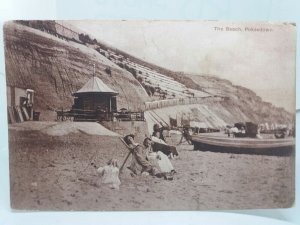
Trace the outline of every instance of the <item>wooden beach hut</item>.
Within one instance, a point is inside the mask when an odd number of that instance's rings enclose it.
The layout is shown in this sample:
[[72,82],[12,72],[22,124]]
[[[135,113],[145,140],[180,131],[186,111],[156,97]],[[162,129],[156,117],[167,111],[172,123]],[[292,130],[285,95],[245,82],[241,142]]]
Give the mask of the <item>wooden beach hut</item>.
[[26,89],[18,87],[12,86],[8,86],[6,87],[7,93],[7,103],[8,117],[8,121],[9,123],[22,122],[34,119],[33,102],[34,104],[34,91],[30,89]]
[[112,120],[113,113],[117,111],[117,105],[116,96],[119,94],[113,90],[106,85],[99,77],[93,76],[83,87],[73,94],[74,98],[74,104],[72,107],[72,111],[75,113],[74,120],[80,120],[84,121],[93,120]]

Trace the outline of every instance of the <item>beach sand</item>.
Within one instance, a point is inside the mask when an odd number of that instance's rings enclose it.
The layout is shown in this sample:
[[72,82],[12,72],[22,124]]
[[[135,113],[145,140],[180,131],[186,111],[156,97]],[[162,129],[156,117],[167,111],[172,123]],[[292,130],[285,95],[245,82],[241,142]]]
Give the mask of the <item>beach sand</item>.
[[[126,166],[120,177],[121,183],[120,190],[114,190],[102,185],[98,185],[99,177],[91,163],[102,167],[110,158],[116,158],[121,165],[128,151],[117,135],[94,135],[83,132],[74,132],[73,128],[69,132],[56,136],[50,135],[44,130],[44,126],[30,130],[12,126],[9,130],[11,202],[12,208],[24,210],[104,210],[108,211],[149,210],[214,210],[264,208],[281,208],[293,206],[295,192],[294,185],[294,155],[282,157],[275,156],[217,153],[206,151],[193,151],[193,146],[184,143],[178,146],[180,156],[171,161],[177,172],[172,181],[150,176],[142,176],[132,177]],[[170,143],[178,144],[181,135],[173,134],[166,140]]]

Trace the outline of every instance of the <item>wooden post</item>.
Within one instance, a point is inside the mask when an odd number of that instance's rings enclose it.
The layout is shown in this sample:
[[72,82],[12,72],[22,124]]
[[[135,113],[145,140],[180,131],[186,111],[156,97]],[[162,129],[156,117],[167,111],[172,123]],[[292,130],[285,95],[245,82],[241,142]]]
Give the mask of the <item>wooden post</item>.
[[112,107],[111,100],[111,96],[109,99],[109,112],[113,112],[112,111],[111,105]]
[[15,87],[12,86],[10,87],[11,91],[11,106],[14,107],[16,105],[15,100]]

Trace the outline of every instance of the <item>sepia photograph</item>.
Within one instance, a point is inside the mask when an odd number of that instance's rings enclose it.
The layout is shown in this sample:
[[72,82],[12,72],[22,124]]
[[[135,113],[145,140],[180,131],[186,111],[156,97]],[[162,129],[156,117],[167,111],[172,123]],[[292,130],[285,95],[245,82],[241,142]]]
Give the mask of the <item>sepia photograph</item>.
[[6,22],[3,28],[6,78],[11,208],[16,210],[69,211],[154,211],[163,210],[174,211],[293,208],[295,196],[296,34],[296,24],[287,22],[166,21],[52,20],[16,20]]

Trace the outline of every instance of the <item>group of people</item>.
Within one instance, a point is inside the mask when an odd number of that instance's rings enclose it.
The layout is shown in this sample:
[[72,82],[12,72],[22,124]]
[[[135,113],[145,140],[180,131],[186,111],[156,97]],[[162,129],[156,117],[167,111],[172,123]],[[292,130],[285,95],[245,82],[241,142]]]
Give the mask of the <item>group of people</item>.
[[242,137],[246,136],[246,131],[244,127],[242,125],[241,129],[238,129],[238,128],[234,126],[235,127],[230,128],[226,128],[225,131],[226,134],[227,132],[228,137],[234,137],[232,138],[238,137]]
[[[142,144],[137,143],[133,134],[126,135],[123,139],[130,149],[132,154],[132,159],[129,167],[127,167],[131,172],[132,176],[140,175],[150,175],[168,180],[173,180],[173,177],[176,172],[170,160],[179,155],[175,146],[168,145],[165,141],[163,134],[163,128],[161,128],[156,123],[153,128],[153,132],[151,138],[147,137],[144,139]],[[110,160],[106,166],[98,168],[98,172],[101,176],[101,182],[109,185],[113,189],[119,189],[119,186],[121,183],[118,176],[119,174],[119,170],[118,165],[116,160]]]
[[131,134],[124,137],[124,140],[128,146],[132,149],[132,155],[133,155],[131,163],[129,167],[128,167],[134,175],[140,174],[144,174],[148,175],[148,174],[159,177],[163,177],[166,179],[172,179],[172,176],[175,172],[174,168],[169,158],[172,154],[172,152],[168,155],[160,151],[156,151],[153,147],[153,141],[149,138],[145,138],[142,145],[136,143],[134,139],[134,135]]

